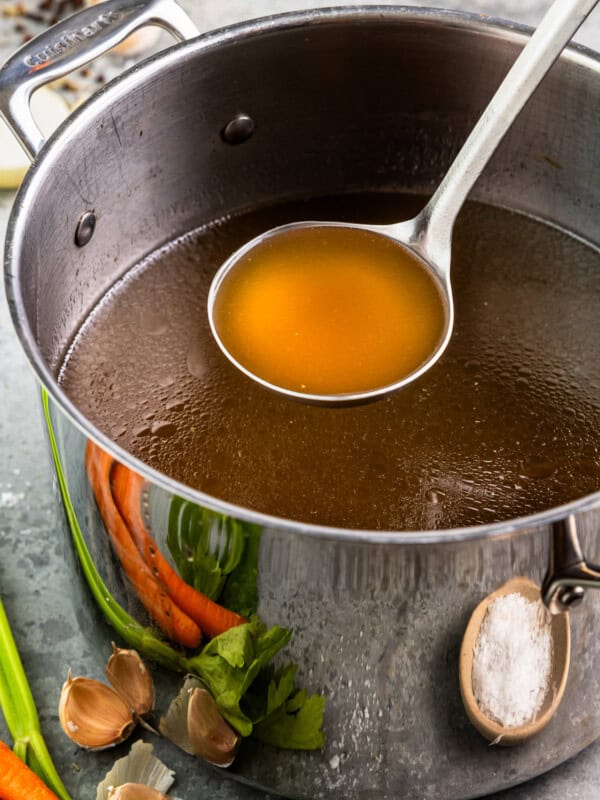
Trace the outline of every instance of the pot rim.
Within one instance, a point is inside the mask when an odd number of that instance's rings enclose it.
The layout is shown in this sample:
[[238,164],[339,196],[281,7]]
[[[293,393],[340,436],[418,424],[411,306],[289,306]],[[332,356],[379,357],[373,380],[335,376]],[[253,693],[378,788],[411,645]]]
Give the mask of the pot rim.
[[[199,53],[262,34],[301,27],[329,24],[340,21],[358,24],[367,20],[405,19],[422,24],[464,29],[477,33],[491,33],[508,41],[523,42],[533,30],[523,24],[447,9],[376,5],[312,9],[272,15],[223,27],[169,47],[124,72],[90,97],[65,120],[50,138],[28,171],[17,193],[8,222],[5,250],[5,286],[10,312],[17,335],[38,380],[54,402],[86,436],[93,439],[120,462],[171,493],[218,512],[264,527],[317,538],[362,543],[409,545],[428,545],[497,538],[548,525],[570,514],[587,512],[600,505],[600,490],[568,503],[538,513],[490,524],[429,531],[375,531],[318,525],[269,515],[224,501],[187,486],[150,467],[115,443],[84,416],[61,388],[52,372],[45,363],[31,330],[27,327],[23,300],[19,286],[21,244],[27,233],[28,212],[38,186],[52,169],[52,160],[95,118],[98,107],[104,107],[125,96],[142,81],[150,79],[161,71],[165,61],[174,62],[187,58],[190,52]],[[581,44],[569,44],[559,58],[600,73],[600,55]]]

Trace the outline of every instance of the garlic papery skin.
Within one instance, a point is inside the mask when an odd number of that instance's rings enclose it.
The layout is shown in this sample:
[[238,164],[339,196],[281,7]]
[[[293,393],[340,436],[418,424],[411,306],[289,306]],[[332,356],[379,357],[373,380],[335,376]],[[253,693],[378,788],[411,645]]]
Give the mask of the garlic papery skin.
[[108,800],[169,800],[168,796],[153,788],[142,784],[134,783],[127,783],[120,786],[112,788],[108,795]]
[[105,671],[106,676],[114,689],[123,699],[134,713],[141,717],[149,713],[154,708],[154,688],[152,678],[149,669],[136,651],[118,648],[113,642],[113,652],[107,664]]
[[133,715],[127,704],[112,688],[95,680],[83,677],[72,678],[70,670],[68,677],[62,688],[59,707],[59,717],[63,730],[70,739],[83,748],[93,750],[101,750],[115,745],[125,740],[132,732],[135,727]]
[[174,782],[175,773],[154,755],[152,744],[137,739],[132,746],[128,754],[115,762],[97,788],[95,800],[108,800],[111,791],[126,784],[139,784],[151,788],[160,793],[167,794]]
[[221,715],[214,699],[208,691],[202,688],[195,688],[190,691],[188,710],[188,737],[194,753],[211,764],[222,767],[228,767],[233,763],[241,740],[239,735],[231,728]]

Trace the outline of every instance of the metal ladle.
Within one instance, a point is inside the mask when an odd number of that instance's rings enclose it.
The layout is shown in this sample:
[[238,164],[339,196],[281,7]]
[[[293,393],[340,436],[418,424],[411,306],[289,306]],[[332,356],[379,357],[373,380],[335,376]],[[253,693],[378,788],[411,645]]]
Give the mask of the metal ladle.
[[[277,227],[261,234],[234,252],[214,275],[208,298],[208,315],[212,332],[221,350],[236,367],[266,388],[301,401],[325,405],[345,405],[370,401],[404,388],[418,378],[437,362],[448,344],[453,329],[454,307],[450,280],[451,242],[454,222],[469,192],[518,114],[568,42],[599,0],[555,0],[529,41],[515,62],[469,136],[434,194],[422,211],[414,219],[390,225],[368,225],[339,222],[303,221]],[[243,269],[239,261],[267,239],[291,230],[330,226],[369,231],[391,240],[418,258],[431,271],[443,294],[446,308],[445,328],[436,348],[427,360],[414,371],[393,383],[366,391],[335,394],[304,393],[276,385],[251,372],[231,354],[221,339],[215,320],[215,303],[224,279],[236,268]]]

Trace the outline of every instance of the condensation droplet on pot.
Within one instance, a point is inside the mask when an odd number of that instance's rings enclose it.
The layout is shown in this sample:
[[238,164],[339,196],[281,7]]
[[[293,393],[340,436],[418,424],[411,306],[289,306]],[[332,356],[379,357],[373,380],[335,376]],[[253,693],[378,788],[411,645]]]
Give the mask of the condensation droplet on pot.
[[551,460],[543,458],[536,459],[523,463],[519,474],[523,477],[537,479],[545,479],[550,477],[556,470],[556,464]]
[[207,361],[201,347],[197,342],[189,347],[187,355],[187,367],[190,374],[196,378],[201,379],[207,374],[208,368]]
[[133,435],[137,437],[150,435],[151,430],[150,425],[144,424],[138,426],[133,429]]
[[470,373],[477,373],[481,368],[480,362],[474,359],[472,359],[467,361],[464,365],[464,370]]
[[169,437],[176,433],[177,428],[174,424],[166,421],[157,421],[152,424],[151,433],[153,435],[165,438]]
[[172,411],[177,411],[182,410],[185,406],[184,401],[178,398],[172,398],[171,400],[167,401],[166,405],[166,409]]
[[151,311],[144,315],[142,324],[143,326],[144,332],[150,335],[157,336],[164,334],[168,328],[168,321],[161,312]]

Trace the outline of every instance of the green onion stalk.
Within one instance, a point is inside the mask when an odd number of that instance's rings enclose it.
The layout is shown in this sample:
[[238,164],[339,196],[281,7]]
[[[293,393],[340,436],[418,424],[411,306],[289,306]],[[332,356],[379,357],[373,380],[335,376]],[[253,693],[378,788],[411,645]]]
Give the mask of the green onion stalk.
[[4,607],[0,598],[0,705],[9,731],[13,739],[13,750],[46,784],[62,800],[71,800],[57,772],[47,748],[41,732],[39,720],[35,705],[23,666],[15,643]]
[[152,630],[141,625],[114,600],[97,570],[86,544],[71,502],[60,460],[50,414],[48,394],[43,389],[42,399],[50,443],[60,489],[75,549],[87,583],[98,606],[108,622],[122,639],[144,656],[171,670],[185,672],[189,671],[189,660],[183,655],[165,642],[158,638]]

